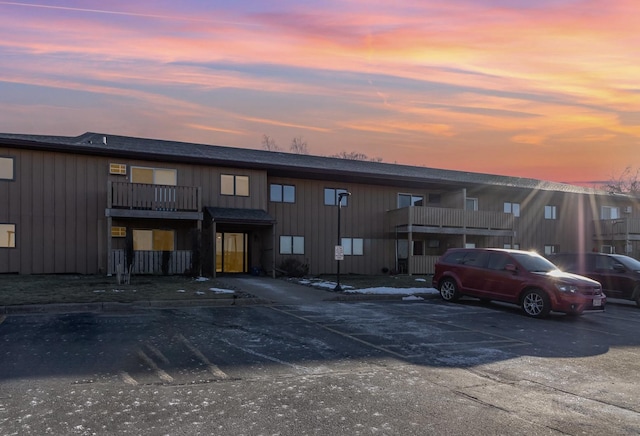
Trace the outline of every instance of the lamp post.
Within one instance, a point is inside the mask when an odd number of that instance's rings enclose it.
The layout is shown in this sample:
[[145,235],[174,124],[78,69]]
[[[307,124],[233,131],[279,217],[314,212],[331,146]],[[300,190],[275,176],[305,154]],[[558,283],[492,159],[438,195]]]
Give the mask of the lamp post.
[[[349,196],[352,194],[347,191],[338,193],[338,219],[337,226],[338,224],[337,236],[338,234],[337,242],[337,246],[341,247],[341,212],[342,200],[345,196]],[[343,291],[340,285],[340,260],[337,250],[335,254],[337,265],[337,283],[333,291],[339,292]]]

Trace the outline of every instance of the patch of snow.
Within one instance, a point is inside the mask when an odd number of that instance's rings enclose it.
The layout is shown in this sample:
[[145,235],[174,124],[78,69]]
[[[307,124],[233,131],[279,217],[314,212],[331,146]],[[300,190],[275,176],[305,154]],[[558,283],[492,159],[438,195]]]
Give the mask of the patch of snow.
[[175,292],[181,293],[185,293],[186,291],[182,289],[178,290]]
[[424,300],[424,298],[413,295],[409,295],[411,296],[406,296],[401,299],[405,301],[423,300]]
[[92,292],[97,293],[103,293],[106,291],[104,290],[95,290]]
[[385,294],[404,295],[427,294],[439,294],[438,290],[434,288],[404,288],[382,287],[376,287],[375,288],[353,289],[345,290],[344,293],[376,294]]
[[426,282],[427,280],[423,278],[416,278],[415,281],[420,282]]
[[234,292],[236,291],[226,289],[214,288],[210,288],[210,291],[217,293],[230,294],[236,293]]
[[203,295],[206,293],[202,291],[196,291],[195,294],[198,295]]
[[209,279],[210,278],[202,277],[196,277],[198,278],[194,279],[195,281],[200,282],[208,281]]

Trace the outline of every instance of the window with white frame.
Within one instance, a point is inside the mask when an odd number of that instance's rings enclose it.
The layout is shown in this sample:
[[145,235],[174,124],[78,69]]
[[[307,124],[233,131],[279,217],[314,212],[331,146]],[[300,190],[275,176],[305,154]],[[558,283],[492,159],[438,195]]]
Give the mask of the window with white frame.
[[296,197],[295,185],[270,184],[270,201],[274,202],[295,203],[295,195]]
[[476,198],[466,198],[465,205],[465,209],[469,211],[478,211],[478,199]]
[[249,196],[249,176],[234,175],[222,174],[221,177],[221,195],[242,196]]
[[10,157],[0,157],[0,180],[15,180],[15,167],[14,158]]
[[126,164],[116,163],[110,163],[109,166],[109,173],[115,175],[126,175],[127,173],[127,166]]
[[280,254],[304,254],[304,237],[300,236],[288,236],[280,236]]
[[545,255],[549,255],[557,253],[558,249],[557,251],[558,246],[556,245],[545,245],[544,248],[544,253]]
[[[338,205],[338,199],[340,194],[349,192],[345,189],[337,188],[324,188],[324,205]],[[341,206],[347,206],[348,202],[348,195],[343,195],[341,202]]]
[[602,206],[601,209],[601,215],[600,219],[606,220],[607,219],[616,219],[620,218],[620,208],[618,207],[606,206]]
[[0,224],[0,248],[16,248],[16,228],[15,224]]
[[550,205],[546,205],[544,209],[544,218],[550,220],[556,220],[557,218],[557,210],[556,206]]
[[513,216],[515,217],[519,217],[520,215],[520,203],[504,202],[504,213],[511,214],[515,215]]
[[512,249],[519,250],[520,248],[520,244],[516,243],[512,245],[512,244],[505,243],[504,245],[503,243],[503,248],[506,249]]
[[402,194],[398,193],[398,208],[402,208],[412,206],[424,206],[424,196],[420,195],[406,194]]
[[344,251],[344,255],[363,255],[364,240],[361,238],[341,238],[341,244]]

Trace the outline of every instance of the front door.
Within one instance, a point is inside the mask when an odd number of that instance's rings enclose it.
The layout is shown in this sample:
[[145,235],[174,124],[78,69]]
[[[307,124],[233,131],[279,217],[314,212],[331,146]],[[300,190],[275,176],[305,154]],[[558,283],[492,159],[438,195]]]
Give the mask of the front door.
[[216,273],[248,273],[248,233],[216,233]]

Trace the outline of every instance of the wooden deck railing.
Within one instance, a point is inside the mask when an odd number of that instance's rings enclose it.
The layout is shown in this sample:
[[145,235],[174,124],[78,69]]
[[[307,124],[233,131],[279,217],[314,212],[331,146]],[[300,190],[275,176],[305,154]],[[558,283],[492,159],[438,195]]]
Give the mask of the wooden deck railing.
[[199,187],[183,186],[175,186],[119,182],[109,182],[109,208],[116,208],[161,211],[197,211],[201,210],[201,191]]
[[392,228],[405,225],[414,225],[436,227],[470,228],[494,230],[511,230],[514,226],[514,215],[501,212],[477,211],[471,211],[460,209],[411,206],[406,208],[396,209],[388,212],[390,225]]
[[[159,251],[135,251],[132,274],[163,274],[162,268],[163,256],[163,252]],[[171,275],[184,274],[191,269],[192,252],[187,250],[180,250],[176,251],[172,251],[168,263],[168,269],[167,274]],[[118,270],[118,265],[124,271],[126,268],[126,257],[125,250],[120,250],[116,249],[111,251],[112,263],[110,274],[116,274]]]

